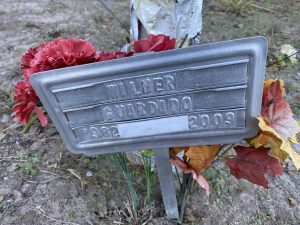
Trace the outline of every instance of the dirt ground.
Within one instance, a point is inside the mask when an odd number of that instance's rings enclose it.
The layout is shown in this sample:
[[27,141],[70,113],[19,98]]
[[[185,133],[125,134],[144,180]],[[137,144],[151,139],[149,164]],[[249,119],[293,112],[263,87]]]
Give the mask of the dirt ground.
[[[154,179],[154,199],[152,207],[141,207],[138,220],[134,220],[130,215],[128,196],[125,181],[121,175],[103,156],[89,157],[68,153],[52,123],[46,130],[37,125],[26,135],[22,133],[22,126],[13,122],[11,117],[13,101],[12,96],[15,84],[21,77],[19,71],[21,55],[25,53],[28,48],[57,37],[78,37],[89,40],[99,49],[116,50],[126,42],[126,33],[114,19],[102,7],[96,0],[83,1],[77,0],[31,0],[0,0],[0,157],[0,225],[53,225],[74,224],[87,225],[110,224],[177,224],[166,219],[159,190],[157,178]],[[264,225],[293,225],[300,224],[300,175],[289,161],[285,166],[285,175],[272,182],[271,188],[267,190],[245,181],[238,181],[229,174],[229,170],[221,163],[217,163],[204,174],[209,181],[212,193],[208,198],[194,186],[189,198],[185,224],[220,225],[226,224],[241,225],[251,224]],[[269,43],[268,63],[274,62],[275,57],[282,44],[290,44],[300,50],[300,0],[265,0],[250,1],[240,0],[213,0],[204,2],[204,9],[202,43],[259,35],[267,36]],[[267,76],[284,78],[286,84],[287,96],[297,119],[299,119],[300,105],[300,63],[293,65],[268,70]],[[106,2],[125,24],[129,25],[128,0],[112,0]],[[145,179],[142,167],[132,166],[134,181],[142,200],[145,196]]]

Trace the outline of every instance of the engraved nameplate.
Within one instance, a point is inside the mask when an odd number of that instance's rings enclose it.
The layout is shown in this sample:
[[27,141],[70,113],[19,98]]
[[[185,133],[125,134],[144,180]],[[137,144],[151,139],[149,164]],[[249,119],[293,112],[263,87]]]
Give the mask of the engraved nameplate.
[[65,142],[69,150],[76,153],[97,154],[146,148],[231,143],[238,142],[244,138],[254,136],[257,131],[257,123],[255,118],[260,112],[267,44],[264,38],[257,37],[252,38],[209,44],[157,53],[152,53],[109,61],[73,67],[39,73],[32,76],[30,81]]

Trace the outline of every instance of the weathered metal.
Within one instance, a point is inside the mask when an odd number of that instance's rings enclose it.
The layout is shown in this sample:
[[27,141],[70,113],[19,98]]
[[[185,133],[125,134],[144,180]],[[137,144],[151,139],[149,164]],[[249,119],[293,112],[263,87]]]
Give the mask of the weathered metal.
[[177,200],[176,197],[176,192],[174,183],[173,178],[172,168],[170,162],[169,164],[170,157],[169,152],[169,148],[156,148],[158,149],[154,149],[154,153],[156,166],[159,179],[160,187],[164,204],[167,214],[170,219],[176,219],[179,217]]
[[255,117],[260,114],[260,108],[266,56],[266,42],[263,37],[245,39],[209,44],[157,53],[153,53],[115,60],[49,71],[36,74],[32,76],[30,81],[63,139],[68,149],[72,152],[90,155],[133,150],[138,149],[177,146],[234,143],[256,134],[257,124]]
[[180,44],[187,36],[185,46],[187,46],[190,40],[193,43],[199,43],[199,37],[202,27],[202,8],[203,0],[130,0],[131,18],[131,36],[133,40],[141,39],[148,34],[166,34],[177,39]]

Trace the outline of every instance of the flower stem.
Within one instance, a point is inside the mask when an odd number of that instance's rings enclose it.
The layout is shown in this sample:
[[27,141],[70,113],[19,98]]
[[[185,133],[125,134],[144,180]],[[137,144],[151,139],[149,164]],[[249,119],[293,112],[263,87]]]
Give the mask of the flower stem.
[[38,119],[38,115],[34,115],[30,120],[24,127],[23,129],[23,133],[28,133],[28,132],[32,126],[37,120]]
[[184,210],[186,206],[187,200],[188,195],[191,189],[192,185],[193,178],[191,173],[187,174],[183,174],[183,179],[182,183],[180,187],[180,191],[179,208],[179,219],[181,223],[183,220],[184,214]]
[[151,170],[152,161],[152,157],[153,155],[152,150],[142,150],[142,158],[144,165],[144,169],[146,177],[146,204],[150,205],[152,196],[152,177],[153,173]]
[[110,160],[115,167],[121,171],[127,183],[128,189],[129,189],[130,199],[132,205],[132,209],[134,214],[134,217],[137,218],[137,212],[139,205],[138,197],[136,191],[135,187],[134,187],[128,166],[126,157],[124,153],[117,153],[107,156],[108,160]]

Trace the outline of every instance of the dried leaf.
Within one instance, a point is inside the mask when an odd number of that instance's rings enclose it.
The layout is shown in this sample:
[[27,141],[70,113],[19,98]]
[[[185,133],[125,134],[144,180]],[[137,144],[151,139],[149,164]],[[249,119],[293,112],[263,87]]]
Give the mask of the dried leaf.
[[190,148],[186,151],[185,155],[189,160],[188,159],[188,164],[198,173],[202,170],[209,167],[212,161],[220,150],[221,145],[212,145],[210,146],[196,146],[188,147]]
[[179,158],[175,156],[173,156],[171,160],[171,164],[178,167],[185,173],[192,173],[193,178],[205,192],[209,197],[209,185],[207,181],[201,174],[197,174],[196,171],[185,162]]
[[190,148],[186,146],[183,147],[180,147],[170,148],[170,154],[176,156],[179,152],[184,151],[186,151]]
[[[288,154],[291,158],[294,164],[299,171],[300,167],[300,155],[292,148],[291,143],[289,139],[285,140],[283,140],[279,134],[271,127],[266,124],[263,118],[259,117],[259,126],[262,131],[264,131],[261,133],[270,134],[268,135],[274,136],[279,139],[281,143],[280,148],[280,149]],[[296,137],[291,141],[294,143],[298,143],[298,141]]]
[[[296,135],[300,130],[296,120],[293,119],[293,115],[290,107],[287,101],[282,97],[283,91],[281,85],[280,80],[276,80],[276,81],[270,84],[266,83],[267,88],[265,89],[263,98],[262,103],[262,117],[259,117],[261,130],[273,133],[277,137],[283,141],[290,139],[288,138],[295,140]],[[263,119],[264,123],[261,121]]]
[[226,164],[230,169],[231,174],[238,179],[244,178],[251,182],[262,186],[268,189],[268,182],[265,177],[265,175],[269,175],[275,177],[275,175],[279,175],[283,174],[283,170],[278,159],[268,155],[269,148],[259,147],[261,148],[238,146],[234,148],[237,154],[237,156],[230,158],[226,160]]
[[264,81],[264,95],[268,94],[267,93],[267,91],[273,83],[279,81],[280,85],[280,94],[281,98],[285,93],[284,82],[282,79],[268,79]]
[[280,159],[281,163],[284,163],[288,155],[286,152],[280,149],[282,142],[272,134],[268,135],[269,134],[260,133],[260,134],[251,140],[250,139],[250,144],[257,148],[264,146],[265,147],[270,147],[272,156],[277,157]]
[[281,146],[281,150],[285,151],[291,158],[297,170],[299,170],[300,168],[300,155],[296,152],[297,151],[293,149],[298,146],[300,145],[298,144],[297,144],[292,147],[291,142],[288,140],[287,140],[283,142]]

